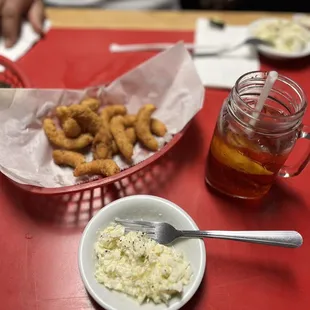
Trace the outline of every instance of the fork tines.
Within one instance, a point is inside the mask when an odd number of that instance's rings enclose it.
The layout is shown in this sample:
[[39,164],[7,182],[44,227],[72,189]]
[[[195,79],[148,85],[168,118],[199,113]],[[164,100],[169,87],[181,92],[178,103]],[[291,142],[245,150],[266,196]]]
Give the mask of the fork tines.
[[125,227],[125,231],[126,233],[132,231],[139,231],[147,234],[151,236],[152,235],[154,235],[155,231],[155,223],[147,221],[137,220],[131,220],[115,218],[115,222],[124,226]]

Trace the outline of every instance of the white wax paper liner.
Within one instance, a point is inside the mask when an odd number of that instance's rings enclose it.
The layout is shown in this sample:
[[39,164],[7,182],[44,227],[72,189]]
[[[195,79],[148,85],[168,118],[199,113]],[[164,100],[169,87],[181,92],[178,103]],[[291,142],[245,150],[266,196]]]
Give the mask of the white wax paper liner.
[[[19,183],[49,188],[73,185],[79,181],[72,175],[72,169],[60,167],[54,164],[52,158],[52,147],[42,129],[42,120],[48,115],[52,115],[56,107],[60,105],[69,105],[79,102],[90,90],[32,89],[2,89],[0,93],[0,170],[8,177]],[[165,123],[168,129],[168,133],[166,137],[158,139],[161,146],[170,141],[173,135],[181,131],[186,125],[203,106],[205,90],[197,73],[191,57],[181,42],[170,49],[157,55],[119,78],[106,87],[99,87],[92,89],[101,94],[100,96],[108,96],[110,100],[126,105],[129,114],[137,113],[140,107],[147,103],[153,103],[157,108],[153,116]],[[138,143],[134,149],[133,163],[136,164],[153,155]],[[115,160],[122,170],[128,168],[128,164],[119,156],[114,156]],[[91,155],[87,154],[88,159],[91,160]]]

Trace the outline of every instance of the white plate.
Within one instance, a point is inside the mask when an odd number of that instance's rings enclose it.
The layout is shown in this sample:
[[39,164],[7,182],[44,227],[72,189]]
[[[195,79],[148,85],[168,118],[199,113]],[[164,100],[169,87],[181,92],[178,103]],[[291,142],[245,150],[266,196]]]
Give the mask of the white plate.
[[[260,44],[257,48],[260,53],[265,56],[274,59],[283,59],[281,60],[290,59],[295,59],[305,57],[310,55],[310,41],[309,41],[306,47],[302,51],[298,52],[286,52],[280,51],[272,47],[261,45]],[[248,26],[249,34],[249,36],[253,37],[255,32],[255,29],[262,24],[270,21],[281,20],[285,20],[287,19],[275,18],[263,18],[255,21]]]
[[156,305],[152,303],[146,303],[140,306],[137,301],[124,294],[106,289],[105,287],[97,282],[94,276],[95,265],[94,252],[94,244],[97,238],[97,232],[110,224],[115,218],[136,219],[141,219],[155,221],[164,221],[174,225],[177,229],[192,230],[197,230],[198,228],[192,218],[183,210],[172,202],[158,197],[145,195],[138,195],[123,198],[115,201],[106,206],[93,217],[86,227],[81,238],[78,256],[79,266],[80,273],[85,286],[90,295],[96,300],[96,302],[107,310],[175,310],[179,309],[187,303],[195,293],[200,285],[205,271],[206,258],[204,242],[199,239],[186,239],[178,240],[173,246],[178,250],[184,253],[185,257],[189,260],[193,271],[192,279],[189,285],[185,287],[183,295],[172,299],[167,307],[165,304]]

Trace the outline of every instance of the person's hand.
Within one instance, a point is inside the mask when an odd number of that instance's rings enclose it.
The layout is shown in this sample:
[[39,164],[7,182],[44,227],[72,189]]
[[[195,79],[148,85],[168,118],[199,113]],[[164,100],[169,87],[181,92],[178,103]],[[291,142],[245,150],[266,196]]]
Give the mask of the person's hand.
[[1,20],[1,34],[4,39],[5,45],[7,47],[12,47],[16,42],[18,38],[22,21],[24,17],[29,21],[35,31],[39,34],[43,34],[44,8],[42,0],[0,0]]

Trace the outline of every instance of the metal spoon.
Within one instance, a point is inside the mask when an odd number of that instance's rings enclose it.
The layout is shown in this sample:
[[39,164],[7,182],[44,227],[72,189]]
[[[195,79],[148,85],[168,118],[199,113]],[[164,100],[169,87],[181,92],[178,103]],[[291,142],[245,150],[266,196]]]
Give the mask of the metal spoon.
[[271,46],[273,44],[268,41],[253,37],[250,37],[237,44],[226,46],[216,50],[211,51],[200,49],[200,46],[197,46],[194,51],[194,56],[202,57],[205,56],[211,56],[215,55],[224,54],[236,50],[244,45],[250,45],[254,47],[256,47],[260,45]]
[[[232,51],[244,45],[250,45],[254,46],[261,45],[267,45],[271,46],[272,44],[270,42],[254,37],[250,37],[239,43],[227,46],[223,45],[198,45],[191,43],[185,43],[184,45],[186,49],[193,51],[195,55],[199,56],[208,55],[213,55],[220,54]],[[135,44],[122,44],[112,43],[110,46],[110,52],[113,53],[131,52],[152,51],[162,51],[170,48],[174,46],[174,43],[157,43]]]

